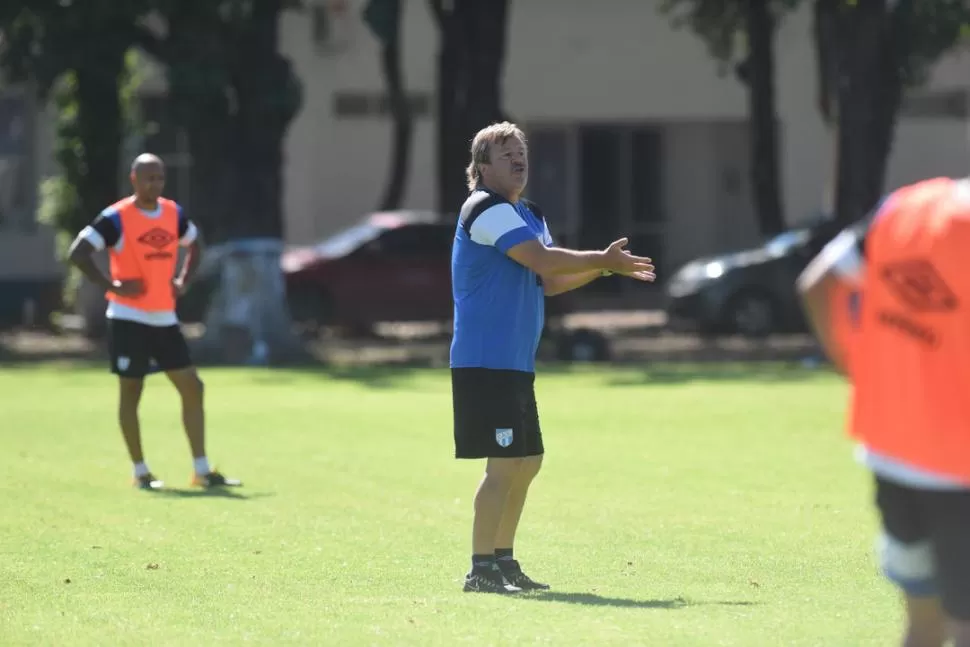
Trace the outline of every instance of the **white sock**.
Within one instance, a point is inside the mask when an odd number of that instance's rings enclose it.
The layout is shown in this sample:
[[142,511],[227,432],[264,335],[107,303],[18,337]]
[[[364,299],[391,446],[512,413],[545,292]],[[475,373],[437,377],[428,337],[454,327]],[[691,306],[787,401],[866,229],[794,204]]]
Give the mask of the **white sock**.
[[144,462],[135,463],[133,467],[134,477],[139,478],[146,475],[150,473],[150,471],[146,463]]
[[194,468],[197,475],[204,475],[209,474],[211,470],[207,457],[204,456],[200,457],[194,458]]

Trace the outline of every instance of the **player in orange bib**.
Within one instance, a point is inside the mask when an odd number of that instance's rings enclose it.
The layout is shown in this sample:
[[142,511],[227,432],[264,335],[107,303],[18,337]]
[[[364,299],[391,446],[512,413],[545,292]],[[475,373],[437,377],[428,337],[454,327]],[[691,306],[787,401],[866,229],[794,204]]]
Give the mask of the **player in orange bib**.
[[[138,409],[146,375],[153,363],[167,375],[181,397],[183,422],[194,461],[193,484],[205,488],[242,485],[237,479],[229,479],[211,467],[206,456],[203,385],[194,367],[176,315],[176,300],[189,283],[201,257],[201,247],[196,226],[184,216],[182,209],[176,202],[161,197],[165,181],[165,168],[160,158],[145,153],[133,161],[130,177],[135,194],[105,209],[91,224],[79,233],[70,250],[70,260],[93,282],[107,290],[108,342],[112,371],[120,377],[119,422],[133,466],[135,486],[154,491],[164,487],[147,466],[142,450]],[[111,276],[106,278],[93,261],[93,253],[108,248]],[[188,248],[188,255],[180,272],[178,268],[179,246]]]
[[852,383],[849,433],[858,443],[860,460],[874,473],[876,502],[882,521],[880,555],[883,571],[905,594],[908,623],[904,646],[942,646],[949,637],[956,647],[970,647],[970,180],[938,178],[902,188],[886,198],[869,219],[843,232],[808,266],[798,282],[808,316],[827,354]]

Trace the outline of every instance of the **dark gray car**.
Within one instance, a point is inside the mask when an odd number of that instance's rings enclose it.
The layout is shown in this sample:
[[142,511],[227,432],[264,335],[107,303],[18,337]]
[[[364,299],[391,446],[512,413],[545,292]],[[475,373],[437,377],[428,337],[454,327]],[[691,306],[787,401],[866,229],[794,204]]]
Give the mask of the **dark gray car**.
[[796,278],[830,237],[830,225],[825,223],[784,232],[772,238],[759,248],[694,260],[679,269],[665,285],[667,317],[673,328],[692,328],[704,334],[739,334],[751,337],[761,337],[773,333],[802,332],[808,329],[794,288]]

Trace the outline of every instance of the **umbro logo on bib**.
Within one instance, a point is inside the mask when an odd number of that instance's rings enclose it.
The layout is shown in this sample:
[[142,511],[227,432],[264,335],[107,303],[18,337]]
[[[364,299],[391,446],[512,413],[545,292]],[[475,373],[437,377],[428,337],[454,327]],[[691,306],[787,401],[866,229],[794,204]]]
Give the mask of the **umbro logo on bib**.
[[176,241],[176,237],[170,232],[160,228],[154,228],[137,238],[138,242],[154,250],[145,254],[146,260],[168,260],[173,258],[174,253],[165,249]]
[[498,445],[504,448],[509,447],[513,441],[513,429],[509,428],[495,429],[495,438]]
[[175,236],[170,232],[158,227],[156,227],[143,234],[138,238],[138,242],[149,246],[157,250],[163,249],[175,241]]

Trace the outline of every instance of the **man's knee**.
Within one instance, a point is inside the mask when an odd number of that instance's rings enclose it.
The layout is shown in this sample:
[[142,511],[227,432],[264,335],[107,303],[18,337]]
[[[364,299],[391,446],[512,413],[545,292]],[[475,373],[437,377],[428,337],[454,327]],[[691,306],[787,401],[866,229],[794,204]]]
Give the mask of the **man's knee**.
[[176,371],[172,371],[167,374],[169,378],[183,399],[196,399],[201,400],[204,393],[204,384],[197,372],[193,367]]
[[120,405],[124,407],[138,406],[144,389],[144,380],[141,378],[120,378],[119,382],[120,388]]
[[520,478],[525,479],[530,481],[535,478],[541,469],[543,461],[543,455],[536,455],[534,456],[523,457],[520,469]]
[[492,487],[505,489],[509,489],[518,478],[523,468],[525,458],[500,458],[492,457],[487,460],[483,484],[487,487]]

